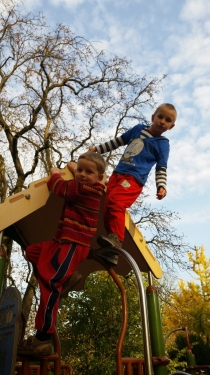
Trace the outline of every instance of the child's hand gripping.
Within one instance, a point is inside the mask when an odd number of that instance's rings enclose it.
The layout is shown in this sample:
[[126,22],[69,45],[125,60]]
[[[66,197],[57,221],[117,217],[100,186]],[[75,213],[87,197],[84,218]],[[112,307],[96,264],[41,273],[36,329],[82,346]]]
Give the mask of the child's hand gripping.
[[162,187],[161,186],[158,190],[157,194],[156,195],[156,196],[158,200],[162,200],[166,195],[166,190]]

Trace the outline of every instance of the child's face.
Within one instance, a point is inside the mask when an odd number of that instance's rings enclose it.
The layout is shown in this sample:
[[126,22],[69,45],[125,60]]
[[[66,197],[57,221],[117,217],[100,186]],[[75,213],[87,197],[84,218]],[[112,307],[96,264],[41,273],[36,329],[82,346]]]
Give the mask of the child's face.
[[75,172],[75,180],[82,183],[86,183],[90,185],[92,185],[98,182],[100,182],[103,178],[103,174],[99,174],[95,162],[90,161],[85,159],[79,159],[77,164],[77,168]]
[[156,136],[159,136],[166,131],[171,129],[175,126],[176,114],[174,110],[169,108],[165,106],[161,106],[156,113],[152,115],[152,124],[150,128],[151,132]]

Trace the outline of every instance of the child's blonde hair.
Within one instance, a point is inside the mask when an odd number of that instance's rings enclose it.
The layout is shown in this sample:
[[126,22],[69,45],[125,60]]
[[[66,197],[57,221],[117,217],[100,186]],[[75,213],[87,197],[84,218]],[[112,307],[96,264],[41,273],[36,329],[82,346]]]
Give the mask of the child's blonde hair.
[[95,152],[88,151],[80,155],[78,159],[83,159],[94,162],[96,164],[97,170],[99,173],[100,174],[104,174],[106,167],[106,162],[101,155]]
[[161,107],[163,107],[163,106],[168,108],[169,109],[174,111],[176,115],[177,118],[177,113],[176,109],[174,105],[169,103],[164,103],[160,105],[159,105],[156,109],[154,113],[155,116],[156,114]]

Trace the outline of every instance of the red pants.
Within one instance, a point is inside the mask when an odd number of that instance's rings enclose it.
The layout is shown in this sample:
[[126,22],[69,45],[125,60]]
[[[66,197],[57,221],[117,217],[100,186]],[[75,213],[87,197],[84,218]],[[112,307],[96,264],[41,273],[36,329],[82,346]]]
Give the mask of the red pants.
[[26,257],[34,266],[37,272],[37,277],[40,288],[40,302],[35,320],[35,326],[38,331],[46,333],[53,333],[60,301],[60,294],[62,290],[62,285],[76,270],[79,264],[88,256],[89,248],[76,243],[65,243],[61,244],[55,241],[49,241],[30,245],[26,249]]
[[131,175],[124,175],[113,173],[110,178],[108,184],[105,198],[104,213],[104,223],[107,234],[111,232],[117,234],[121,243],[124,239],[125,225],[125,213],[126,209],[130,207],[136,200],[143,190],[143,186]]

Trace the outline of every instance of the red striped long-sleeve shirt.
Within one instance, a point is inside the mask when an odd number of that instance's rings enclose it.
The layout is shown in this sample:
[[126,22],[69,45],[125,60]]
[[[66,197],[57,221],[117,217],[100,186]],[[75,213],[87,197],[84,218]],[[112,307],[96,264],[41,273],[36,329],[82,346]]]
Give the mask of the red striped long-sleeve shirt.
[[50,178],[47,183],[49,190],[53,192],[56,195],[65,199],[63,210],[59,222],[56,234],[54,238],[56,241],[63,242],[74,242],[82,244],[86,246],[90,246],[92,238],[96,232],[97,228],[100,205],[100,200],[105,186],[99,183],[92,185],[83,184],[73,180],[67,181],[62,178],[59,173],[55,173]]

